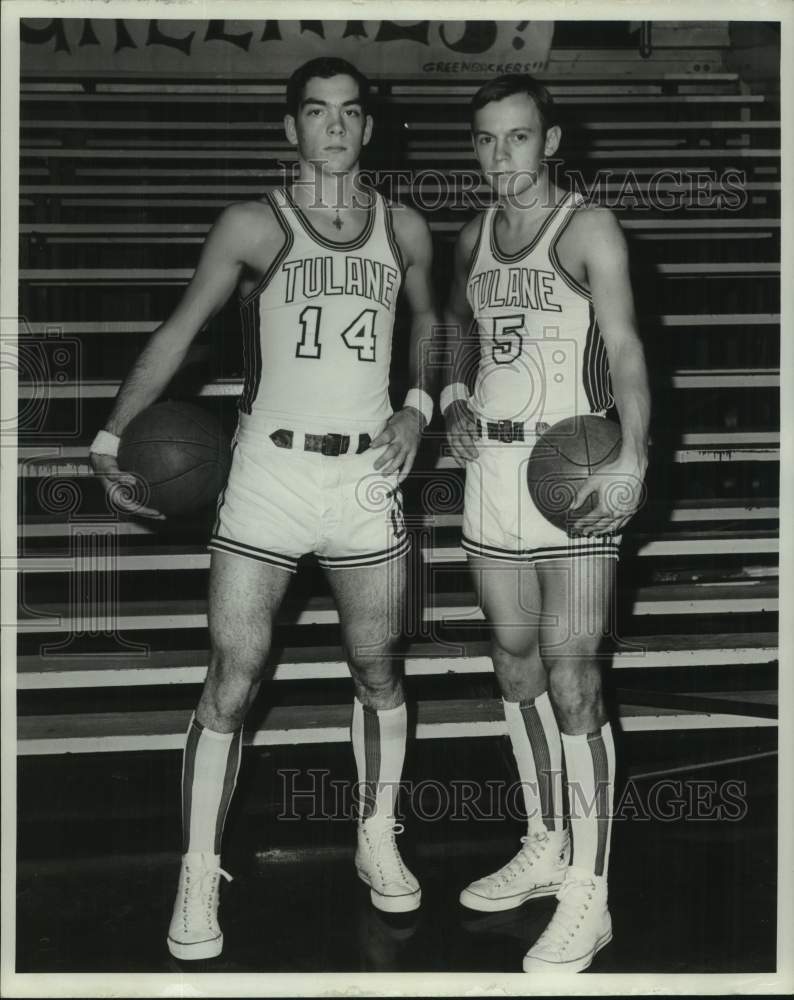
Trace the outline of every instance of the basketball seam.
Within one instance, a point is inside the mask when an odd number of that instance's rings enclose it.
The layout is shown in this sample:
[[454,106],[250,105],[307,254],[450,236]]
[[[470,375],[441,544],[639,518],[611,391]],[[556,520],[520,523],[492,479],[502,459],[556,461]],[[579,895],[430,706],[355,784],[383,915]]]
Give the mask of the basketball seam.
[[[186,419],[194,426],[207,433],[208,429],[206,425],[199,421],[198,417],[193,414],[192,410],[187,409],[191,404],[176,403],[168,404],[180,408],[180,419]],[[202,409],[201,413],[202,417],[210,417],[210,415],[205,413]],[[208,432],[212,433],[211,428]]]
[[[208,448],[213,447],[206,443],[189,439],[173,438],[146,438],[144,439],[137,439],[131,442],[128,442],[126,446],[122,445],[121,448],[129,448],[144,445],[146,446],[154,444],[178,444],[191,445],[199,447]],[[217,438],[218,443],[225,443],[224,438]]]
[[216,463],[206,461],[194,466],[166,479],[153,481],[146,479],[152,486],[163,486],[172,484],[177,482],[184,477],[201,471],[207,467],[214,467]]
[[592,466],[590,458],[590,454],[587,425],[582,422],[584,443],[586,456],[586,460],[588,475],[592,475]]
[[[566,454],[561,450],[561,446],[559,447],[548,442],[544,441],[544,445],[550,448],[560,458],[565,460],[565,461],[578,468],[584,468],[586,463],[580,463]],[[586,464],[589,472],[589,458]]]
[[193,415],[192,410],[199,410],[202,416],[207,418],[213,423],[216,419],[212,415],[207,413],[199,407],[195,407],[193,404],[176,401],[169,401],[155,405],[163,410],[176,408],[180,411],[179,415],[180,419],[185,419],[205,433],[214,433],[212,429],[201,423],[197,417]]
[[[559,457],[564,459],[573,465],[583,468],[584,464],[578,463],[560,450],[561,446],[557,446],[550,440],[544,440],[543,445],[553,451]],[[602,461],[604,461],[612,455],[615,450],[620,445],[620,441],[616,441],[612,448],[607,452]],[[588,471],[590,471],[589,448],[588,450],[587,465]],[[587,449],[587,436],[585,432],[585,441]]]

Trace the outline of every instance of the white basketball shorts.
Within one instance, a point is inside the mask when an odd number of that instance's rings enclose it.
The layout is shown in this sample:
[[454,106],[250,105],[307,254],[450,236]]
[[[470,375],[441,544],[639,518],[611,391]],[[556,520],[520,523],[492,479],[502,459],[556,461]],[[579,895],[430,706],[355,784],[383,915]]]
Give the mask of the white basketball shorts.
[[553,559],[592,556],[618,558],[621,535],[587,536],[572,537],[546,520],[532,500],[527,483],[527,467],[532,448],[538,436],[533,427],[525,426],[524,440],[511,442],[492,440],[485,436],[477,439],[478,458],[466,463],[462,548],[470,555],[512,562],[536,562]]
[[217,516],[208,547],[253,558],[295,572],[300,556],[313,552],[322,566],[329,569],[355,568],[377,565],[405,555],[411,544],[404,523],[401,492],[396,473],[386,477],[372,467],[382,449],[355,452],[363,431],[374,438],[383,425],[357,427],[348,434],[348,450],[338,454],[304,450],[305,435],[325,434],[328,428],[297,425],[287,417],[262,418],[241,414],[232,447],[232,464],[227,484],[218,501]]

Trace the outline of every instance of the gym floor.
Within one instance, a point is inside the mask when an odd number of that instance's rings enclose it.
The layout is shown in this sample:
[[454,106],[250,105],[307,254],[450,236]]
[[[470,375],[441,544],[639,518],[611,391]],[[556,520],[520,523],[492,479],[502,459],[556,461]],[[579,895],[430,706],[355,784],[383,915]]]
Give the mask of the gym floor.
[[[284,799],[287,784],[306,791],[310,768],[330,774],[315,781],[352,779],[349,746],[339,745],[247,749],[228,826],[222,864],[235,878],[221,889],[221,918],[226,947],[219,959],[187,966],[194,972],[519,972],[524,953],[543,929],[556,904],[552,897],[500,914],[479,914],[459,906],[457,895],[465,883],[505,863],[516,851],[523,826],[517,817],[488,818],[472,816],[456,819],[453,808],[441,809],[438,784],[409,799],[400,847],[423,886],[423,905],[414,915],[388,916],[376,911],[353,869],[354,825],[339,814],[309,820],[318,798]],[[593,972],[702,973],[775,971],[777,781],[776,730],[755,729],[624,735],[619,817],[614,821],[610,868],[610,903],[615,937],[590,967]],[[179,752],[25,758],[19,764],[19,827],[17,972],[181,972],[186,969],[169,956],[164,943],[179,866]],[[412,743],[405,772],[416,782],[512,782],[511,761],[503,738],[427,740]],[[301,818],[276,819],[286,808]],[[327,798],[325,812],[341,813]]]

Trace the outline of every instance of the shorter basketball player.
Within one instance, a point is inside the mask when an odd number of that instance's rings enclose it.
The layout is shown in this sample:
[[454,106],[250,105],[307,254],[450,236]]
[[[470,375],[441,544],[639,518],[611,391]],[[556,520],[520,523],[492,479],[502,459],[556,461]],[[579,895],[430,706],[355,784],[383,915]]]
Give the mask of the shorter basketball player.
[[[243,720],[259,688],[277,612],[301,555],[314,553],[327,575],[339,612],[343,640],[355,688],[351,733],[361,789],[355,868],[376,907],[389,912],[415,910],[422,890],[396,848],[395,804],[406,746],[406,706],[395,654],[404,607],[409,540],[402,515],[400,483],[411,469],[423,429],[433,414],[428,371],[422,366],[420,346],[438,324],[430,281],[432,246],[428,225],[414,209],[398,208],[357,182],[359,154],[372,133],[368,81],[355,67],[338,58],[319,58],[297,69],[287,85],[286,136],[298,153],[297,182],[255,201],[228,206],[213,227],[182,302],[149,342],[121,390],[105,429],[92,445],[92,464],[110,490],[119,474],[114,454],[126,424],[144,407],[155,401],[178,369],[194,336],[236,289],[241,305],[245,375],[228,484],[220,499],[212,538],[208,610],[211,661],[201,697],[187,733],[182,778],[183,858],[167,945],[179,959],[205,959],[219,955],[224,940],[217,918],[222,834],[240,763]],[[410,389],[400,410],[391,411],[389,384],[394,319],[398,293],[404,292],[412,312],[409,356]]]
[[[606,631],[621,530],[639,506],[646,467],[649,396],[643,351],[637,334],[625,243],[618,222],[609,210],[587,206],[552,182],[543,160],[556,154],[561,137],[548,91],[530,77],[511,74],[486,83],[472,99],[472,135],[479,164],[496,197],[494,205],[464,227],[456,245],[454,275],[445,323],[454,332],[453,364],[441,398],[452,453],[466,464],[463,540],[480,603],[492,627],[492,656],[525,800],[529,826],[516,856],[500,869],[463,889],[460,903],[480,911],[506,910],[536,897],[555,894],[559,902],[551,922],[523,959],[525,971],[581,971],[611,938],[607,877],[615,764],[613,740],[602,697],[597,649]],[[547,522],[531,502],[526,477],[527,461],[538,434],[564,418],[585,414],[604,415],[614,404],[619,412],[623,442],[618,458],[581,485],[573,508],[594,492],[598,500],[592,512],[571,517],[571,535]],[[568,786],[570,832],[563,827],[563,766]],[[476,377],[469,399],[469,371]]]

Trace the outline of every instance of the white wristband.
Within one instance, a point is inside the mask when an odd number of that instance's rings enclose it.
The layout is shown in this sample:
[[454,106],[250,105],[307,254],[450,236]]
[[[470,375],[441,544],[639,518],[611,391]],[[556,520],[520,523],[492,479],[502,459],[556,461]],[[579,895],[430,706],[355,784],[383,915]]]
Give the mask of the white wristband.
[[434,406],[433,401],[429,394],[424,390],[414,387],[407,392],[403,405],[404,407],[409,406],[413,407],[420,411],[425,419],[427,425],[429,425],[432,418]]
[[103,454],[117,457],[120,440],[118,436],[104,430],[100,430],[97,434],[89,449],[89,453]]
[[440,398],[440,408],[442,415],[446,413],[446,411],[451,404],[457,400],[468,402],[469,398],[468,390],[465,384],[457,382],[448,385],[442,390]]

